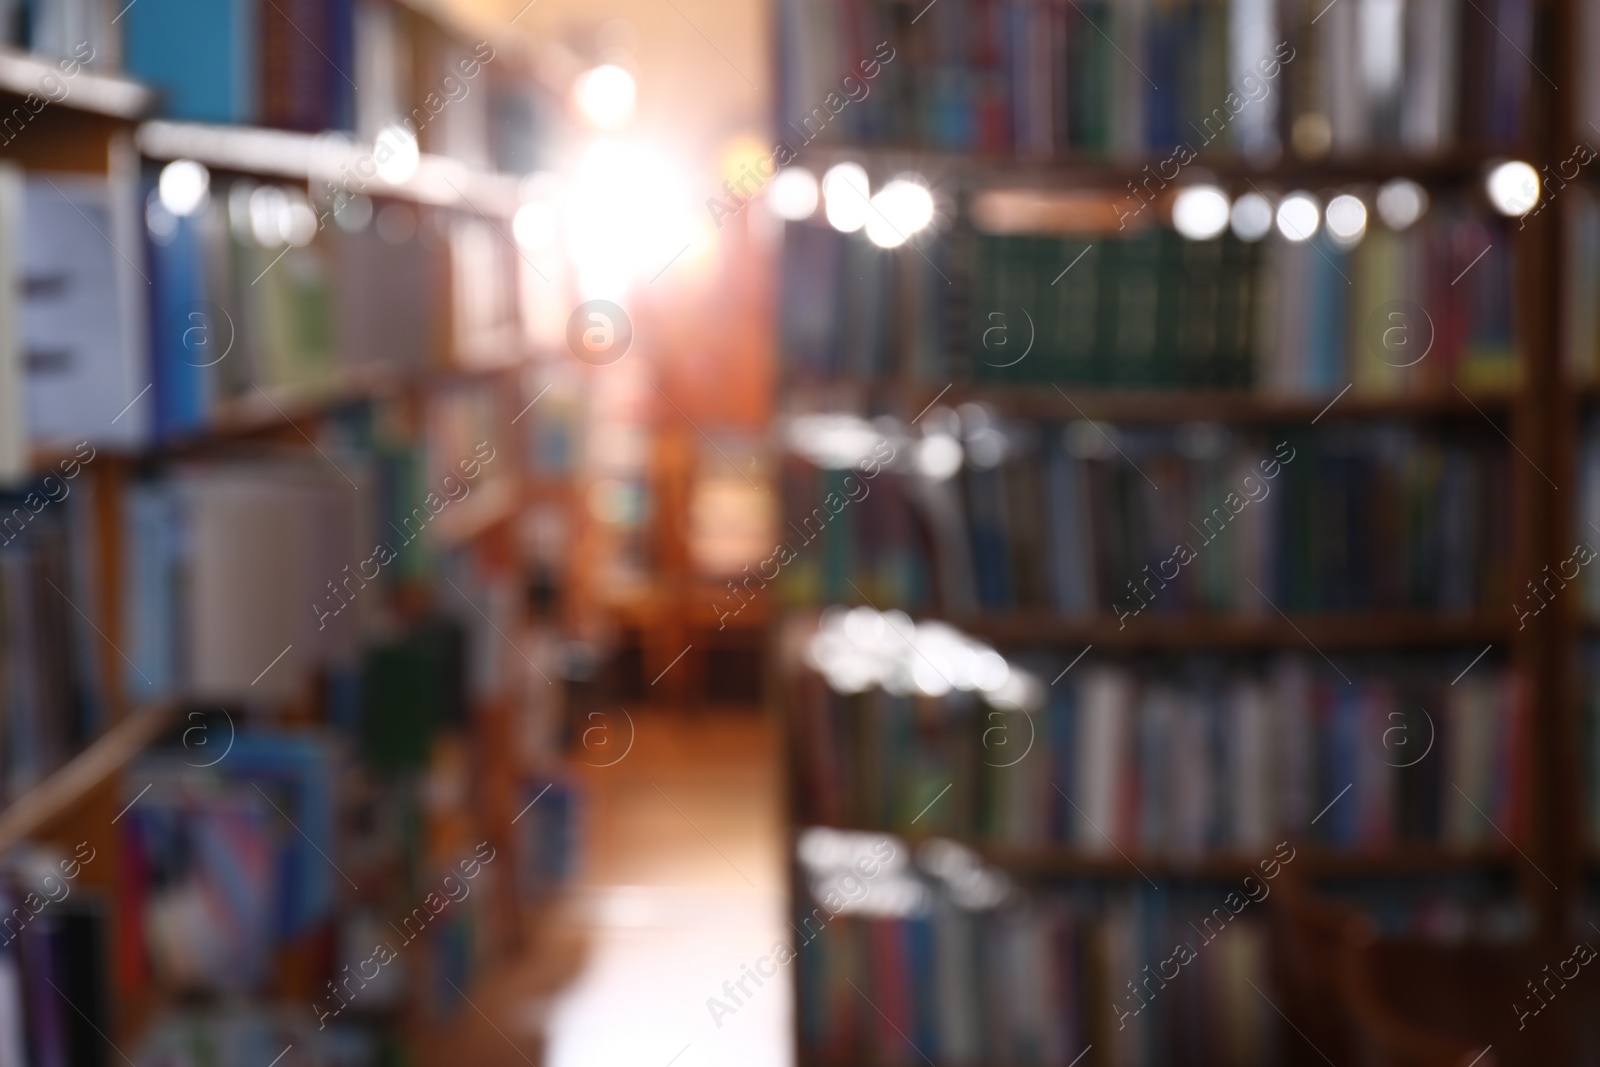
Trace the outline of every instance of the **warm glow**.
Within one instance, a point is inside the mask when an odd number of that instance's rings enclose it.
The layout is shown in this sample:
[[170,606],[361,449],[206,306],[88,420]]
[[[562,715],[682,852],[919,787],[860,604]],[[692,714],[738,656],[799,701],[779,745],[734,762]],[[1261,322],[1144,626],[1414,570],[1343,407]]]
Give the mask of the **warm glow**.
[[896,178],[888,183],[878,194],[870,198],[870,211],[866,220],[866,235],[877,246],[887,248],[897,247],[930,223],[934,214],[934,203],[931,193],[920,180],[912,178]]
[[559,218],[566,250],[577,270],[582,297],[617,299],[633,284],[648,282],[670,265],[679,266],[696,255],[696,245],[705,245],[705,228],[696,214],[681,167],[650,149],[634,142],[605,138],[593,142],[584,152],[568,186]]
[[518,209],[513,220],[513,233],[518,244],[531,251],[544,251],[554,246],[558,232],[558,220],[555,210],[546,203],[528,203]]
[[772,183],[768,201],[775,214],[786,220],[796,221],[808,218],[814,213],[819,202],[819,188],[815,176],[803,167],[790,167],[780,171]]
[[573,90],[579,108],[590,123],[603,130],[612,131],[621,129],[631,121],[634,113],[636,94],[636,84],[632,75],[618,65],[606,64],[588,71],[579,77]]

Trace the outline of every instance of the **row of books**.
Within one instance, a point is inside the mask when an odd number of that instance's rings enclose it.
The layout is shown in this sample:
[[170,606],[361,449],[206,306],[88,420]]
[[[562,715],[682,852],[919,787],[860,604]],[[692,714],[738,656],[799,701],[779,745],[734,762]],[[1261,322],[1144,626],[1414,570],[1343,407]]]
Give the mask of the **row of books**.
[[30,445],[57,447],[85,440],[128,448],[194,432],[223,419],[270,418],[287,404],[336,393],[376,376],[414,376],[437,368],[493,366],[524,354],[530,344],[518,279],[527,267],[481,217],[390,202],[376,206],[360,197],[316,208],[296,188],[238,180],[216,183],[189,215],[175,215],[163,201],[152,169],[140,195],[133,181],[0,170],[0,232],[16,236],[16,256],[0,258],[0,284],[15,311],[0,324],[0,403],[7,415],[0,437],[0,477],[16,478]]
[[[1263,1065],[1280,1062],[1278,1019],[1251,984],[1270,996],[1264,907],[1250,902],[1235,916],[1223,900],[1244,901],[1237,887],[1226,885],[1014,896],[997,907],[974,909],[957,904],[949,890],[931,878],[925,907],[902,917],[863,918],[842,913],[796,947],[800,1039],[803,1052],[821,1062],[928,1063],[999,1063],[1069,1067],[1093,1044],[1093,1062],[1129,1067],[1151,1064]],[[806,899],[794,919],[815,932],[822,905]],[[1253,893],[1270,893],[1271,885],[1256,879]]]
[[[1323,232],[1297,243],[1276,235],[1252,244],[1230,235],[1194,242],[1160,227],[1127,236],[1080,238],[984,235],[934,242],[923,256],[879,250],[863,237],[805,223],[788,224],[784,249],[785,296],[780,325],[785,360],[798,373],[911,377],[941,386],[950,380],[1121,389],[1254,389],[1274,395],[1334,395],[1351,385],[1356,395],[1453,394],[1452,382],[1470,391],[1504,390],[1515,383],[1519,356],[1513,317],[1516,242],[1506,221],[1442,204],[1402,232],[1375,223],[1355,247],[1343,246]],[[942,273],[964,289],[965,322],[951,329],[949,290]]]
[[1085,858],[1238,856],[1285,838],[1351,851],[1389,853],[1405,843],[1430,842],[1458,849],[1495,846],[1498,827],[1515,837],[1525,823],[1529,745],[1526,699],[1514,676],[1483,664],[1452,686],[1456,663],[1343,662],[1331,669],[1297,654],[1253,666],[1206,658],[1184,663],[1078,664],[1049,689],[1048,703],[1036,713],[962,697],[927,698],[878,690],[843,696],[813,680],[804,687],[795,725],[800,810],[814,822],[956,835],[1020,850],[1057,848]]
[[0,5],[0,43],[63,59],[65,78],[41,83],[39,94],[68,100],[78,63],[122,72],[155,88],[162,116],[199,122],[272,127],[306,132],[347,131],[370,145],[387,125],[400,126],[426,150],[477,165],[526,173],[538,162],[538,144],[557,118],[556,102],[531,76],[518,55],[502,55],[489,40],[467,41],[458,30],[394,0],[277,0],[181,0],[155,5],[124,5],[105,0],[8,0]]
[[[519,484],[508,468],[493,465],[504,454],[484,440],[474,450],[453,458],[454,473],[424,481],[424,458],[415,447],[390,446],[367,454],[335,446],[315,456],[298,450],[221,462],[184,464],[130,486],[121,513],[126,690],[139,700],[179,694],[202,699],[268,701],[291,697],[309,668],[350,666],[391,616],[394,591],[439,574],[449,526],[485,499],[502,495],[514,501]],[[464,591],[443,601],[453,615],[477,619]],[[492,615],[505,616],[516,602],[493,596]]]
[[331,921],[342,885],[335,866],[343,852],[335,842],[337,820],[336,755],[328,739],[305,734],[260,734],[245,731],[245,723],[206,723],[207,746],[151,755],[140,762],[124,803],[147,784],[150,789],[119,823],[127,873],[117,894],[126,953],[120,960],[119,988],[130,992],[149,982],[178,993],[205,991],[243,995],[263,992],[273,975],[273,950],[310,935]]
[[[1532,82],[1533,6],[1525,0],[1499,0],[1485,7],[1449,0],[1429,0],[1373,16],[1356,7],[1322,10],[1271,0],[1189,0],[1176,4],[957,0],[907,16],[899,3],[786,0],[779,8],[778,127],[796,150],[813,139],[1035,158],[1077,153],[1123,157],[1164,156],[1179,147],[1271,160],[1286,146],[1306,158],[1388,149],[1427,155],[1461,144],[1513,144],[1520,137]],[[863,79],[857,64],[887,57],[879,71]]]
[[[86,63],[92,66],[115,69],[120,65],[122,39],[115,23],[117,8],[106,0],[5,0],[0,6],[0,45],[23,49],[45,56]],[[70,64],[65,70],[77,71]]]
[[55,769],[95,735],[108,717],[97,635],[73,605],[86,603],[99,587],[92,548],[85,535],[93,496],[85,478],[66,481],[56,476],[27,493],[0,495],[0,709],[0,797],[14,798]]
[[[10,1067],[37,1065],[101,1067],[110,1061],[101,1034],[110,1023],[106,961],[108,934],[104,910],[73,891],[64,871],[82,866],[72,854],[33,855],[21,865],[13,858],[0,886],[0,915],[4,915],[5,933],[0,940],[0,1064]],[[95,859],[93,849],[79,855]]]
[[1339,612],[1401,609],[1502,612],[1510,605],[1511,469],[1506,450],[1483,434],[1394,424],[1338,425],[1271,433],[1231,431],[1213,425],[1123,426],[1079,421],[1064,426],[1005,420],[975,404],[957,412],[935,409],[918,421],[925,436],[903,444],[908,457],[932,440],[945,452],[959,434],[963,465],[944,481],[918,473],[875,478],[865,498],[819,524],[815,516],[832,495],[860,497],[851,472],[820,470],[791,459],[785,480],[785,517],[797,557],[784,571],[793,598],[803,602],[851,601],[853,580],[874,602],[960,614],[1036,607],[1136,628],[1145,616],[1203,612],[1262,617],[1284,612]]

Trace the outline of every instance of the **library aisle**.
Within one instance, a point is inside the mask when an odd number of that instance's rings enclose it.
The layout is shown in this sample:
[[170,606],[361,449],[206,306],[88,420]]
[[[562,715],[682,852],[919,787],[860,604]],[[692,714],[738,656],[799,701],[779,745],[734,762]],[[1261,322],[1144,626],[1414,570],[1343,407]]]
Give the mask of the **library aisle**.
[[1600,0],[0,0],[0,1067],[1600,1067],[1600,807]]

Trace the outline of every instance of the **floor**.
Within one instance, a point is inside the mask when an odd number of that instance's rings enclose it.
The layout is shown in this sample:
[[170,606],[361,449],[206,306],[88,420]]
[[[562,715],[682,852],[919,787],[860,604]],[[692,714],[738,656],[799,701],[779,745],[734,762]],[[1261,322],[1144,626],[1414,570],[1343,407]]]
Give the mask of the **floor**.
[[634,710],[634,744],[621,759],[608,754],[578,768],[584,787],[581,872],[566,900],[540,923],[519,959],[479,981],[471,1005],[425,1062],[544,1067],[789,1067],[791,1061],[792,977],[783,968],[730,1013],[710,1011],[709,998],[732,1004],[722,985],[738,979],[783,936],[784,836],[776,739],[770,718],[757,714],[688,714]]

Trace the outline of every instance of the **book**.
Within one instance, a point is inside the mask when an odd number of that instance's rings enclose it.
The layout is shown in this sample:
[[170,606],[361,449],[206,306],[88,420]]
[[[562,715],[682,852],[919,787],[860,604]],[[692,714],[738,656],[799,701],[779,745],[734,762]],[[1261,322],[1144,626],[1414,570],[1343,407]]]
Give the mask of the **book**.
[[15,280],[21,287],[20,314],[3,328],[18,329],[26,382],[25,421],[30,444],[58,447],[83,442],[134,447],[147,441],[151,408],[135,402],[150,383],[144,318],[147,284],[137,233],[135,185],[115,170],[111,178],[34,172],[26,178],[20,223],[17,227],[19,246]]
[[260,124],[263,120],[260,46],[262,21],[270,7],[253,0],[177,0],[173,3],[131,5],[121,16],[126,73],[160,91],[162,114],[173,119],[222,124]]

